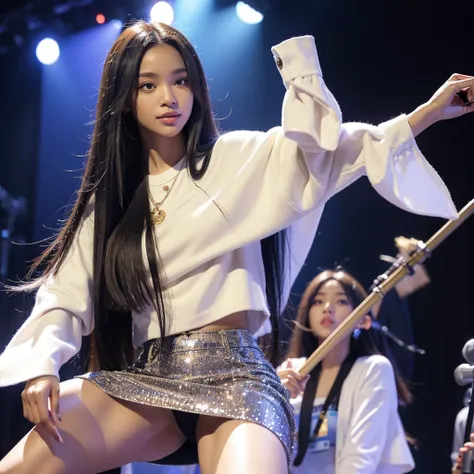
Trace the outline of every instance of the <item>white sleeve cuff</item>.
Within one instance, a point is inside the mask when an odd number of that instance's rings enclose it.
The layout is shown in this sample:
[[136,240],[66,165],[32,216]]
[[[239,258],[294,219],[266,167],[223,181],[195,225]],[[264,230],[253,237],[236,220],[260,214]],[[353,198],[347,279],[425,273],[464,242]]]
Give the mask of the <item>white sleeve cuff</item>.
[[291,81],[298,77],[302,77],[316,74],[322,76],[319,60],[313,36],[302,36],[289,39],[273,47],[272,50],[276,64],[279,69],[286,87],[287,87]]

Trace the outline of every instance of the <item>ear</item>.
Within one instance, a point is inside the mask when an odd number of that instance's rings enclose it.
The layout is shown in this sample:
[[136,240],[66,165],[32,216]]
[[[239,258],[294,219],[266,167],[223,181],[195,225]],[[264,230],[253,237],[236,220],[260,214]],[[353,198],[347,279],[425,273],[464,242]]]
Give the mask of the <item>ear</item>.
[[366,330],[370,329],[372,324],[372,320],[370,316],[367,313],[359,323],[358,322],[357,328]]

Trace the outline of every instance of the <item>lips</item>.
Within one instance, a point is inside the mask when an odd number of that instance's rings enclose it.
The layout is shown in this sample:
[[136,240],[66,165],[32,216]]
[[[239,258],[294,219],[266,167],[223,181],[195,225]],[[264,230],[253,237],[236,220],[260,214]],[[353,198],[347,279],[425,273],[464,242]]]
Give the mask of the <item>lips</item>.
[[169,118],[176,118],[180,116],[180,114],[175,112],[168,112],[166,113],[161,115],[157,117],[158,119]]
[[333,325],[334,323],[334,322],[331,318],[327,317],[324,317],[321,321],[321,325],[324,327],[328,327]]

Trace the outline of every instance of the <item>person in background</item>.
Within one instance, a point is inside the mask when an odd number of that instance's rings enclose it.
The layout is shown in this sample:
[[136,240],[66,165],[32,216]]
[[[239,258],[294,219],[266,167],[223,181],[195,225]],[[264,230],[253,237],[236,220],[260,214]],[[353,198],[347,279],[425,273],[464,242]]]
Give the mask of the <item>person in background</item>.
[[352,334],[340,341],[311,373],[309,377],[303,378],[298,372],[308,358],[333,332],[367,296],[361,284],[345,270],[325,270],[315,277],[306,288],[299,306],[295,328],[291,340],[287,360],[276,370],[284,385],[290,391],[298,428],[298,442],[291,472],[297,474],[396,474],[408,472],[413,469],[414,464],[398,413],[398,404],[408,404],[411,400],[410,391],[389,359],[390,354],[383,342],[383,333],[375,339],[370,316],[366,315]]

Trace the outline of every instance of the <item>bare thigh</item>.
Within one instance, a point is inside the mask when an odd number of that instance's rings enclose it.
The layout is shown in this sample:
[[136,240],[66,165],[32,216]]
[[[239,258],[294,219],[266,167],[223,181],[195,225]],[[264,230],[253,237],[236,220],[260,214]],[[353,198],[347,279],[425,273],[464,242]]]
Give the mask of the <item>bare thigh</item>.
[[287,474],[288,470],[286,453],[282,444],[275,434],[260,425],[245,421],[233,420],[207,416],[200,416],[196,431],[198,443],[199,462],[202,474]]
[[65,444],[60,444],[48,435],[41,426],[37,426],[24,437],[0,463],[0,474],[24,474],[95,473],[123,465],[136,460],[147,461],[159,459],[177,450],[184,442],[184,437],[177,426],[171,411],[127,402],[118,401],[109,396],[88,380],[74,379],[61,384],[60,407],[61,421],[58,428]]

